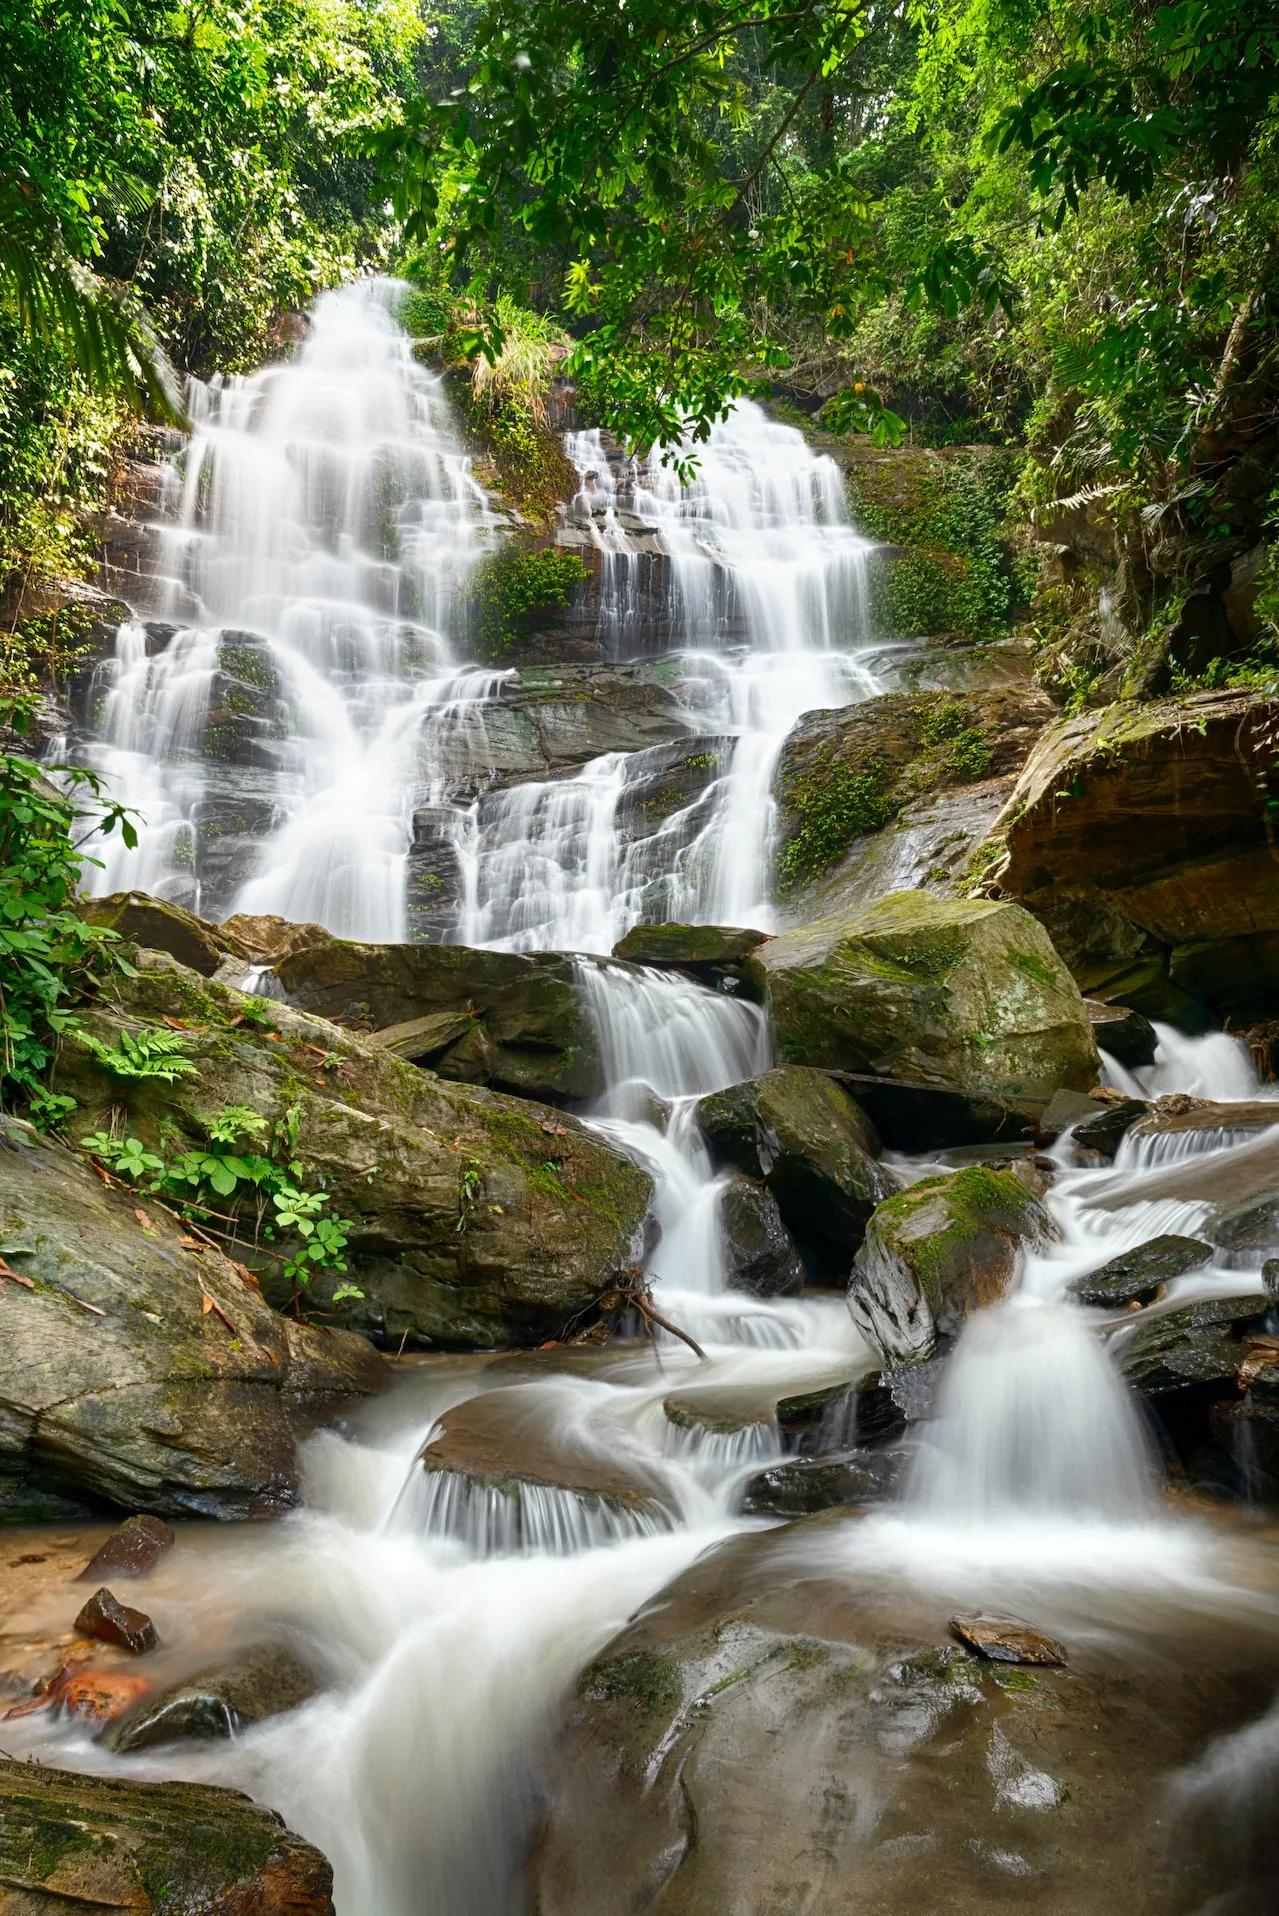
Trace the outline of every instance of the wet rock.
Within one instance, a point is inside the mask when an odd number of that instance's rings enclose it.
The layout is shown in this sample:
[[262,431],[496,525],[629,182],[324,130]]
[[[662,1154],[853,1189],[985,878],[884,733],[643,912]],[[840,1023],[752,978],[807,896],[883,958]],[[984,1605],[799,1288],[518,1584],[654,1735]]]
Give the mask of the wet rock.
[[1267,695],[1220,690],[1146,705],[1121,704],[1058,721],[1038,742],[990,839],[995,852],[982,883],[1022,903],[1040,918],[1087,991],[1186,1027],[1204,1004],[1247,1023],[1250,1003],[1268,991],[1279,924],[1279,870],[1269,850],[1267,812],[1273,756],[1271,741],[1279,703]]
[[1265,1195],[1243,1206],[1222,1210],[1204,1227],[1206,1236],[1214,1247],[1225,1253],[1237,1264],[1262,1265],[1264,1277],[1265,1260],[1279,1249],[1279,1191]]
[[102,1586],[86,1603],[75,1620],[75,1628],[80,1635],[113,1644],[137,1654],[143,1654],[157,1647],[159,1640],[153,1621],[145,1613],[120,1603],[108,1588]]
[[1125,1099],[1105,1105],[1095,1116],[1089,1117],[1074,1126],[1071,1140],[1082,1149],[1094,1151],[1105,1157],[1114,1157],[1124,1137],[1132,1127],[1143,1119],[1152,1108],[1147,1102],[1136,1099]]
[[1133,1388],[1150,1397],[1181,1391],[1192,1385],[1235,1383],[1246,1354],[1246,1335],[1261,1330],[1271,1302],[1266,1295],[1256,1293],[1208,1298],[1143,1319],[1112,1337],[1111,1349],[1121,1372]]
[[[508,1348],[558,1337],[567,1322],[588,1313],[641,1245],[651,1181],[636,1165],[576,1120],[555,1109],[430,1076],[351,1032],[278,1004],[261,1023],[262,1003],[186,971],[163,954],[141,954],[138,978],[119,981],[119,1007],[91,1006],[83,1022],[105,1042],[116,1042],[121,1027],[172,1019],[185,1029],[197,1074],[170,1086],[110,1080],[93,1056],[68,1043],[61,1056],[57,1083],[78,1100],[81,1136],[109,1122],[112,1109],[124,1113],[132,1133],[152,1147],[176,1136],[193,1147],[204,1140],[209,1115],[233,1104],[253,1109],[274,1126],[291,1112],[295,1156],[309,1189],[324,1188],[334,1213],[350,1220],[346,1257],[364,1297],[333,1306],[334,1274],[318,1273],[307,1290],[315,1309],[336,1314],[328,1319],[399,1346],[403,1340],[462,1348]],[[289,1302],[281,1255],[249,1254],[270,1301]]]
[[1086,1008],[1099,1048],[1128,1070],[1153,1065],[1158,1039],[1153,1026],[1148,1019],[1128,1007],[1085,998]]
[[805,713],[788,734],[777,764],[773,787],[778,806],[778,871],[781,896],[797,902],[815,884],[854,886],[886,826],[888,838],[901,812],[954,786],[966,786],[1019,771],[1039,731],[1055,717],[1051,701],[1035,687],[1004,686],[977,692],[894,692],[846,708]]
[[1146,1305],[1166,1283],[1211,1262],[1212,1246],[1198,1240],[1172,1235],[1162,1235],[1109,1261],[1094,1270],[1071,1281],[1066,1289],[1084,1305],[1115,1309],[1136,1301]]
[[741,1494],[739,1508],[744,1515],[795,1518],[838,1506],[894,1501],[906,1482],[912,1454],[904,1448],[856,1448],[817,1457],[800,1457],[776,1464],[748,1479]]
[[641,965],[680,970],[709,985],[728,980],[741,982],[747,957],[767,940],[767,935],[756,930],[711,926],[689,926],[673,923],[635,926],[613,949],[613,957]]
[[717,1164],[765,1181],[789,1230],[827,1264],[844,1262],[840,1254],[859,1245],[873,1207],[897,1188],[897,1178],[876,1160],[878,1141],[873,1127],[849,1093],[820,1070],[786,1065],[700,1100],[697,1118]]
[[153,1678],[118,1669],[101,1670],[85,1667],[83,1653],[71,1655],[47,1683],[41,1684],[33,1698],[10,1708],[5,1714],[7,1719],[50,1711],[79,1718],[91,1724],[103,1726],[124,1715],[154,1688]]
[[1016,1619],[981,1615],[953,1616],[949,1626],[960,1642],[987,1660],[1002,1663],[1059,1666],[1066,1665],[1066,1654],[1060,1644]]
[[[1083,1200],[1086,1208],[1111,1212],[1128,1208],[1138,1191],[1142,1201],[1158,1201],[1169,1198],[1181,1201],[1201,1201],[1223,1212],[1235,1210],[1279,1190],[1279,1134],[1266,1131],[1228,1151],[1214,1150],[1200,1156],[1184,1158],[1140,1175],[1139,1183],[1127,1172],[1117,1172],[1092,1184]],[[1202,1122],[1188,1128],[1203,1129]]]
[[[0,1120],[0,1231],[28,1284],[0,1283],[0,1503],[17,1512],[43,1488],[162,1516],[246,1517],[286,1508],[298,1491],[295,1438],[380,1386],[386,1366],[362,1339],[285,1322],[217,1249],[193,1250],[181,1224],[157,1206],[148,1210],[130,1192],[106,1188],[78,1155],[12,1119]],[[99,1112],[120,1094],[103,1082]]]
[[429,1014],[369,1033],[370,1043],[395,1055],[416,1062],[423,1062],[435,1058],[469,1030],[473,1022],[473,1014],[469,1011],[448,1011]]
[[776,1424],[776,1395],[774,1391],[753,1389],[747,1386],[712,1385],[675,1392],[663,1399],[663,1410],[668,1421],[679,1430],[698,1431],[714,1436],[731,1436],[754,1429],[771,1430]]
[[437,1013],[472,1014],[470,1027],[435,1065],[441,1075],[470,1083],[489,1084],[528,1097],[588,1099],[605,1088],[597,1039],[579,983],[575,961],[560,954],[523,954],[474,950],[458,945],[368,945],[332,938],[278,960],[275,973],[288,1001],[299,1009],[345,1025],[383,1029]]
[[1023,1247],[1039,1247],[1054,1238],[1057,1229],[1044,1209],[1012,1174],[975,1165],[946,1176],[924,1179],[879,1206],[871,1218],[864,1243],[854,1262],[848,1293],[849,1308],[855,1323],[888,1365],[916,1365],[932,1356],[941,1341],[953,1339],[971,1311],[999,1301],[1009,1290],[1018,1271]]
[[137,1578],[146,1575],[173,1547],[175,1534],[169,1524],[156,1516],[137,1515],[129,1518],[115,1529],[79,1575],[78,1581],[95,1582],[108,1575],[118,1578]]
[[293,1651],[283,1644],[268,1642],[252,1646],[226,1662],[198,1676],[156,1692],[115,1722],[104,1740],[116,1754],[130,1754],[164,1744],[232,1737],[270,1718],[298,1708],[316,1694],[318,1686],[314,1673]]
[[1262,1280],[1267,1295],[1271,1300],[1279,1301],[1279,1258],[1267,1260],[1262,1267]]
[[771,1010],[782,1060],[849,1072],[869,1072],[998,1097],[1049,1097],[1060,1088],[1088,1091],[1097,1081],[1098,1063],[1092,1031],[1078,990],[1038,923],[1016,906],[984,900],[940,900],[922,892],[895,893],[872,904],[773,938],[746,962]]
[[[1159,1098],[1134,1130],[1134,1138],[1170,1135],[1192,1132],[1208,1134],[1260,1132],[1279,1125],[1279,1101],[1217,1102],[1185,1096]],[[1236,1141],[1228,1136],[1221,1139],[1222,1144]]]
[[107,1909],[146,1912],[160,1916],[333,1916],[331,1867],[320,1852],[286,1829],[280,1817],[236,1791],[184,1783],[153,1783],[85,1775],[45,1765],[0,1761],[0,1876],[13,1916],[43,1916],[72,1910]]
[[770,1189],[741,1174],[732,1177],[721,1192],[719,1216],[724,1238],[724,1276],[728,1288],[763,1298],[796,1294],[804,1286],[804,1266]]
[[1071,1090],[1059,1090],[1053,1094],[1038,1121],[1038,1137],[1046,1143],[1079,1125],[1108,1115],[1108,1105],[1104,1102]]
[[251,964],[269,966],[300,951],[328,942],[332,936],[325,927],[316,924],[292,922],[274,914],[236,914],[222,921],[220,931],[237,946]]
[[916,1153],[985,1144],[1028,1142],[1036,1138],[1039,1119],[1048,1102],[1045,1098],[995,1097],[863,1073],[839,1072],[830,1075],[844,1085],[867,1115],[886,1148]]
[[583,1672],[542,1775],[547,1808],[529,1864],[538,1916],[753,1916],[760,1912],[1045,1910],[1061,1916],[1170,1916],[1184,1886],[1188,1910],[1234,1887],[1230,1871],[1190,1888],[1181,1871],[1198,1867],[1198,1850],[1168,1852],[1185,1830],[1168,1812],[1168,1779],[1217,1736],[1265,1710],[1275,1645],[1222,1630],[1214,1615],[1170,1657],[1165,1637],[1150,1651],[1123,1605],[1100,1598],[1084,1619],[1058,1604],[1035,1621],[1065,1647],[1069,1666],[1011,1667],[966,1653],[950,1639],[951,1602],[894,1580],[855,1555],[862,1518],[833,1511],[719,1543],[651,1598]]
[[83,900],[77,908],[87,923],[108,928],[142,947],[167,952],[203,976],[212,976],[227,955],[243,958],[247,955],[231,934],[175,904],[136,891]]

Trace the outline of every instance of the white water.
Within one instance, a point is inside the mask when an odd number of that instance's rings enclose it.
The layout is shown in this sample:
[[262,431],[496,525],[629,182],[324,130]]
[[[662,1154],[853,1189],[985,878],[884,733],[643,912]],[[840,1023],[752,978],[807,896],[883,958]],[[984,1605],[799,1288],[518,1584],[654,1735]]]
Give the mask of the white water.
[[[227,1745],[131,1759],[130,1774],[203,1776],[249,1789],[322,1846],[336,1866],[339,1916],[519,1916],[519,1862],[547,1735],[576,1674],[650,1594],[743,1520],[733,1515],[740,1479],[781,1450],[770,1418],[727,1432],[673,1424],[662,1406],[672,1392],[786,1394],[863,1372],[872,1362],[838,1296],[764,1301],[725,1289],[717,1176],[696,1123],[696,1099],[769,1063],[768,1035],[755,1008],[655,971],[584,966],[610,1087],[592,1121],[652,1169],[657,1240],[647,1263],[657,1306],[707,1350],[704,1364],[668,1333],[605,1373],[518,1382],[466,1368],[413,1380],[349,1436],[313,1440],[306,1513],[175,1557],[147,1591],[167,1646],[191,1657],[221,1640],[286,1630],[331,1674],[320,1699]],[[151,819],[140,860],[101,878],[191,897],[187,848],[216,805],[241,802],[196,755],[224,630],[260,633],[278,683],[281,714],[252,774],[274,822],[266,849],[232,901],[372,937],[400,936],[411,812],[443,798],[440,772],[450,731],[481,732],[501,678],[460,666],[459,590],[482,545],[486,514],[428,376],[410,358],[377,289],[359,288],[320,302],[315,332],[296,364],[214,392],[190,456],[173,548],[174,610],[191,623],[151,659],[139,627],[123,631],[97,759]],[[637,616],[640,562],[660,547],[671,559],[669,614],[691,710],[708,733],[736,736],[729,771],[649,842],[628,846],[617,827],[630,769],[622,758],[599,759],[574,779],[518,789],[453,813],[466,882],[461,934],[467,941],[605,952],[639,914],[764,924],[771,771],[784,734],[800,711],[870,693],[874,684],[844,648],[864,639],[863,545],[845,518],[834,467],[745,406],[711,440],[696,489],[684,495],[661,469],[616,475],[589,436],[573,444],[585,491],[607,494],[604,511],[582,510],[610,557],[606,597],[610,644],[624,653]],[[904,1502],[862,1524],[844,1549],[850,1577],[888,1571],[1049,1622],[1055,1602],[1086,1618],[1098,1590],[1206,1587],[1211,1544],[1160,1514],[1151,1459],[1135,1410],[1094,1332],[1097,1316],[1061,1302],[1070,1277],[1161,1231],[1199,1229],[1204,1201],[1143,1194],[1143,1178],[1207,1158],[1202,1134],[1121,1151],[1112,1170],[1072,1169],[1067,1142],[1050,1204],[1063,1237],[1028,1263],[1019,1297],[974,1319],[952,1360]],[[643,1466],[664,1514],[651,1519],[554,1486],[505,1491],[422,1471],[420,1453],[452,1406],[501,1387],[552,1449]],[[1257,1096],[1241,1047],[1164,1032],[1149,1088]],[[78,1727],[29,1718],[10,1727],[11,1743],[89,1767],[112,1764]],[[1169,1299],[1249,1281],[1223,1269],[1177,1280]]]

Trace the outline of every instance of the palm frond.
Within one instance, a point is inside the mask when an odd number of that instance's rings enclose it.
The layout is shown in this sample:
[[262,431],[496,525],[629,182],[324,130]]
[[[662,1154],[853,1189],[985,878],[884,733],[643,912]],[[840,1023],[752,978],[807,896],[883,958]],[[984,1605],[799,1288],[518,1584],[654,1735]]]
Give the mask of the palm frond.
[[0,301],[16,310],[21,324],[43,340],[62,342],[90,387],[104,395],[120,397],[140,409],[144,404],[173,424],[186,424],[185,410],[175,374],[144,313],[129,293],[104,281],[68,254],[57,217],[30,181],[17,174],[0,175]]

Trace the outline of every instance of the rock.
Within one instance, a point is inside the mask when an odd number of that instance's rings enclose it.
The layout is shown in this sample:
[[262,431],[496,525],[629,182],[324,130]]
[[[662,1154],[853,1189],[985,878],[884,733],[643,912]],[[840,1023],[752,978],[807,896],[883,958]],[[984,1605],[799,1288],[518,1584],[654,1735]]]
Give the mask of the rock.
[[[75,1153],[10,1118],[0,1120],[0,1231],[29,1286],[0,1283],[0,1511],[17,1521],[47,1489],[162,1516],[246,1517],[286,1509],[297,1496],[296,1436],[380,1386],[386,1367],[362,1339],[284,1321],[217,1249],[191,1250],[182,1226],[158,1206],[146,1211],[125,1190],[107,1189]],[[214,1298],[218,1309],[202,1310],[204,1297]]]
[[75,1620],[75,1629],[80,1635],[114,1644],[138,1655],[158,1647],[159,1638],[151,1618],[141,1611],[120,1604],[108,1588],[102,1587],[86,1603]]
[[[1279,1102],[1261,1100],[1231,1103],[1210,1101],[1187,1096],[1173,1096],[1159,1099],[1134,1129],[1133,1136],[1139,1138],[1194,1132],[1201,1133],[1239,1133],[1265,1131],[1279,1125]],[[1221,1143],[1236,1142],[1233,1137],[1223,1137]]]
[[778,810],[778,889],[789,900],[815,884],[853,883],[877,835],[906,809],[950,787],[969,785],[1019,772],[1038,733],[1056,714],[1045,693],[1029,686],[1004,686],[977,692],[895,692],[840,709],[804,713],[785,740],[773,778]]
[[135,1515],[117,1527],[79,1575],[78,1581],[97,1581],[106,1574],[119,1578],[138,1578],[148,1573],[173,1547],[175,1534],[169,1525],[160,1518],[149,1515]]
[[1069,1664],[1012,1667],[964,1652],[949,1635],[954,1603],[886,1575],[857,1543],[862,1518],[832,1512],[720,1542],[654,1595],[583,1671],[541,1775],[545,1811],[530,1861],[532,1905],[544,1916],[760,1916],[765,1913],[1046,1911],[1056,1916],[1162,1916],[1232,1894],[1243,1868],[1235,1860],[1203,1880],[1186,1817],[1169,1815],[1169,1778],[1201,1755],[1214,1737],[1253,1722],[1266,1709],[1274,1640],[1224,1629],[1210,1610],[1176,1657],[1144,1641],[1122,1599],[1102,1594],[1086,1612],[1057,1601],[1036,1622],[1063,1645]]
[[873,1126],[848,1092],[821,1071],[805,1067],[783,1066],[702,1099],[697,1106],[698,1121],[716,1163],[765,1182],[789,1230],[825,1263],[860,1244],[873,1207],[897,1188],[897,1178],[875,1159],[880,1145]]
[[1060,1088],[1088,1091],[1097,1082],[1098,1060],[1083,1000],[1041,928],[1019,907],[982,900],[941,900],[915,892],[893,894],[875,903],[773,938],[746,962],[772,1013],[782,1061],[850,1072],[869,1072],[998,1097],[1049,1097]]
[[1040,1247],[1057,1234],[1050,1217],[1013,1174],[973,1165],[950,1175],[923,1179],[879,1206],[870,1220],[864,1244],[855,1258],[848,1293],[849,1309],[858,1328],[889,1365],[914,1365],[932,1356],[940,1341],[953,1339],[970,1313],[1005,1297],[1019,1269],[1023,1246]]
[[136,891],[80,900],[78,911],[87,923],[111,929],[134,943],[150,949],[165,951],[203,976],[211,976],[228,955],[242,959],[248,955],[231,934],[171,902]]
[[668,1421],[678,1429],[716,1436],[731,1436],[754,1429],[772,1430],[776,1424],[777,1392],[745,1386],[712,1385],[673,1392],[663,1400],[663,1410]]
[[1164,1285],[1189,1271],[1198,1269],[1212,1261],[1212,1246],[1197,1240],[1173,1235],[1163,1235],[1117,1257],[1090,1272],[1071,1281],[1066,1289],[1083,1304],[1113,1309],[1120,1308],[1132,1302],[1148,1303]]
[[1099,1049],[1129,1070],[1153,1065],[1158,1042],[1157,1034],[1147,1018],[1127,1007],[1085,998],[1085,1005]]
[[660,834],[676,840],[685,840],[705,822],[705,807],[698,802],[728,773],[737,741],[733,736],[699,735],[689,740],[636,752],[627,758],[624,780],[614,819],[620,836],[628,844],[641,843]]
[[1271,992],[1279,943],[1279,868],[1269,848],[1267,798],[1279,701],[1267,695],[1229,689],[1146,705],[1120,704],[1061,720],[1041,736],[993,833],[982,887],[1019,901],[1040,918],[1086,991],[1187,1027],[1205,1005],[1238,1023],[1251,1022],[1250,1007]]
[[1108,1105],[1103,1101],[1087,1097],[1074,1090],[1057,1090],[1050,1098],[1038,1121],[1038,1135],[1041,1140],[1049,1141],[1083,1123],[1103,1117],[1108,1114]]
[[949,1626],[959,1641],[985,1659],[1001,1663],[1064,1666],[1068,1660],[1060,1644],[1015,1619],[980,1615],[951,1618]]
[[1219,1211],[1204,1228],[1206,1236],[1213,1247],[1227,1254],[1231,1260],[1261,1267],[1264,1276],[1267,1261],[1279,1248],[1279,1190],[1239,1207]]
[[[78,1099],[77,1132],[82,1136],[105,1124],[112,1109],[126,1113],[130,1131],[151,1146],[162,1143],[162,1119],[186,1146],[203,1143],[209,1119],[227,1106],[246,1106],[275,1126],[290,1112],[295,1155],[309,1189],[324,1188],[334,1213],[348,1219],[350,1278],[366,1295],[333,1307],[334,1276],[313,1277],[307,1296],[338,1322],[398,1346],[405,1340],[454,1348],[508,1348],[560,1336],[567,1321],[586,1315],[642,1245],[650,1183],[647,1174],[586,1127],[558,1110],[430,1076],[357,1035],[284,1006],[273,1006],[264,1025],[262,1002],[198,978],[161,954],[143,954],[137,978],[119,981],[118,1008],[91,1007],[83,1023],[104,1042],[115,1042],[122,1027],[171,1018],[184,1029],[198,1074],[169,1085],[111,1080],[91,1054],[67,1044],[60,1059],[58,1086]],[[248,1254],[270,1298],[289,1301],[280,1255]]]
[[728,1288],[760,1297],[793,1295],[803,1288],[805,1269],[771,1191],[752,1179],[739,1174],[729,1179],[720,1196],[719,1217],[724,1239],[724,1277]]
[[369,1042],[398,1056],[416,1062],[433,1059],[471,1028],[474,1014],[466,1010],[458,1012],[449,1011],[433,1013],[374,1031],[369,1034]]
[[153,1678],[115,1668],[103,1670],[85,1667],[85,1649],[74,1649],[50,1679],[37,1685],[35,1696],[8,1709],[4,1718],[20,1718],[47,1711],[77,1717],[99,1726],[109,1723],[129,1710],[154,1687]]
[[817,1457],[803,1457],[776,1464],[749,1478],[740,1495],[739,1508],[744,1515],[792,1518],[811,1514],[832,1507],[895,1500],[905,1483],[912,1458],[906,1448],[856,1448]]
[[321,1853],[286,1829],[280,1817],[236,1791],[184,1783],[154,1783],[84,1775],[47,1765],[0,1761],[0,1881],[13,1916],[55,1916],[74,1910],[146,1911],[154,1916],[333,1916],[332,1870]]
[[1038,1124],[1047,1103],[1045,1098],[995,1097],[864,1073],[841,1072],[829,1074],[848,1089],[888,1149],[917,1153],[983,1144],[1030,1142],[1037,1137]]
[[275,974],[290,1004],[341,1024],[386,1029],[439,1013],[468,1014],[469,1028],[435,1063],[441,1075],[474,1084],[490,1084],[526,1097],[589,1099],[603,1092],[604,1080],[596,1035],[578,979],[575,959],[554,953],[524,954],[475,950],[456,945],[377,946],[331,938],[278,960]]
[[1109,1211],[1124,1209],[1135,1201],[1152,1202],[1170,1198],[1180,1201],[1201,1201],[1225,1211],[1241,1207],[1279,1189],[1279,1137],[1267,1131],[1229,1151],[1212,1151],[1198,1157],[1185,1158],[1139,1174],[1120,1172],[1092,1183],[1082,1201],[1085,1208]]
[[664,924],[635,926],[613,949],[613,957],[643,966],[680,970],[707,984],[718,984],[725,980],[742,981],[746,959],[767,940],[768,935],[752,929]]
[[221,935],[233,942],[250,964],[268,966],[308,948],[329,942],[332,934],[318,924],[296,923],[271,914],[235,914],[221,922]]
[[422,1454],[425,1526],[432,1534],[456,1536],[482,1554],[532,1548],[559,1550],[671,1528],[665,1487],[650,1471],[643,1454],[615,1442],[608,1452],[575,1438],[572,1428],[559,1428],[561,1398],[514,1385],[471,1398],[445,1412]]
[[1097,1115],[1085,1119],[1073,1127],[1072,1142],[1079,1147],[1113,1158],[1127,1132],[1151,1111],[1152,1106],[1142,1100],[1124,1099],[1118,1102],[1104,1105]]
[[254,1645],[203,1674],[157,1692],[115,1721],[104,1740],[116,1754],[130,1754],[164,1744],[232,1737],[272,1717],[300,1707],[315,1695],[319,1686],[312,1671],[289,1647],[278,1643],[268,1642]]
[[1111,1347],[1120,1371],[1134,1389],[1152,1397],[1202,1384],[1235,1383],[1246,1354],[1245,1337],[1251,1331],[1260,1330],[1270,1303],[1267,1297],[1256,1292],[1229,1297],[1212,1297],[1141,1319],[1112,1338]]
[[1268,1259],[1263,1265],[1261,1273],[1264,1287],[1267,1295],[1272,1301],[1279,1301],[1279,1259]]

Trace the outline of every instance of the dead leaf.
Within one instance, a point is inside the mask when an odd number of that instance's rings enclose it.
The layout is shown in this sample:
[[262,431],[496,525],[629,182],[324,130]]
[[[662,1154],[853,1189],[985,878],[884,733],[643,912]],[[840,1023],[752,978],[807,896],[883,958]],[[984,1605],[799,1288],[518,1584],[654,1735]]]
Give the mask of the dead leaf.
[[543,1120],[540,1127],[546,1135],[559,1136],[568,1136],[567,1127],[559,1123]]
[[25,1288],[33,1291],[36,1287],[31,1279],[13,1268],[4,1257],[0,1255],[0,1277],[9,1278]]
[[209,1247],[204,1243],[184,1234],[179,1240],[181,1247],[197,1254],[203,1255]]
[[115,1182],[100,1164],[95,1161],[91,1160],[90,1167],[108,1187],[111,1187]]
[[1239,1368],[1237,1376],[1238,1388],[1245,1392],[1260,1373],[1279,1363],[1279,1347],[1250,1340],[1251,1348]]
[[239,1332],[237,1326],[228,1314],[212,1295],[205,1290],[202,1294],[201,1307],[202,1315],[207,1315],[211,1312],[215,1313],[234,1335],[238,1336]]
[[234,1260],[228,1258],[231,1267],[244,1283],[260,1290],[260,1284],[258,1279],[245,1265]]
[[203,1315],[207,1316],[214,1308],[214,1300],[206,1293],[202,1293],[201,1302],[201,1310]]
[[140,1226],[145,1232],[154,1233],[154,1225],[147,1212],[141,1206],[134,1206],[134,1215]]

